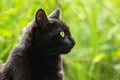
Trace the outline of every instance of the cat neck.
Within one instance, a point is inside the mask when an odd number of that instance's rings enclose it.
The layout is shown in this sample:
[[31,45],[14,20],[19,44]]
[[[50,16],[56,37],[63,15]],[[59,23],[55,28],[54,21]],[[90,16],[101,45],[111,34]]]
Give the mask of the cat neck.
[[[42,56],[39,54],[51,54],[47,52],[48,53],[41,51],[43,52],[38,51],[34,51],[34,49],[31,49],[30,45],[29,47],[27,47],[24,45],[19,44],[19,45],[15,47],[11,53],[12,54],[11,57],[10,62],[7,63],[15,64],[17,65],[11,65],[14,66],[15,72],[16,70],[15,74],[21,76],[25,78],[25,80],[33,80],[35,80],[31,78],[33,77],[28,77],[30,78],[26,77],[27,76],[35,75],[33,76],[37,78],[36,80],[62,80],[62,71],[63,73],[62,69],[63,71],[62,66],[62,62],[61,55],[59,54],[46,56]],[[24,75],[26,76],[22,75],[21,74],[26,74]],[[21,79],[16,79],[19,80]],[[29,74],[28,72],[29,70]],[[17,53],[18,52],[20,53]],[[18,54],[15,54],[16,53]],[[22,72],[19,72],[20,71]]]
[[58,65],[56,64],[61,63],[61,54],[56,53],[43,50],[37,50],[34,48],[29,44],[28,43],[26,47],[26,45],[22,43],[23,44],[19,44],[12,50],[11,55],[11,57],[13,57],[17,59],[17,57],[21,57],[21,58],[30,62],[36,63],[34,62],[41,63],[51,63],[51,61],[54,65]]

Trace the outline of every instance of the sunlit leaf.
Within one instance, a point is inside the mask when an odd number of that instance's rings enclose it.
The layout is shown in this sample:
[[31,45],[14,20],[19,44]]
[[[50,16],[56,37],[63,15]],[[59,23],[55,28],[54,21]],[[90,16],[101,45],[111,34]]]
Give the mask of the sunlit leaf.
[[12,36],[12,32],[9,30],[0,30],[0,34],[3,36],[7,37],[11,37]]
[[104,57],[105,59],[105,54],[99,54],[93,58],[92,63],[96,63],[100,62]]

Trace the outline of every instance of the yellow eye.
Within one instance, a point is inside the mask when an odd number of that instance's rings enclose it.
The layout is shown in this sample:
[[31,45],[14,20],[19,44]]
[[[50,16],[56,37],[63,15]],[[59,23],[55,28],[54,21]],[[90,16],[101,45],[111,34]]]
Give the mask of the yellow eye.
[[63,37],[64,39],[65,35],[64,31],[61,31],[60,33],[61,37]]

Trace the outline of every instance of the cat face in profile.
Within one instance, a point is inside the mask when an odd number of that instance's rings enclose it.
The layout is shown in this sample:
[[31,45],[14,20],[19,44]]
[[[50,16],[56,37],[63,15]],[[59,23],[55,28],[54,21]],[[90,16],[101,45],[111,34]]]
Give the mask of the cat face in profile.
[[53,12],[47,17],[46,14],[43,9],[39,9],[36,14],[36,15],[35,19],[34,24],[30,30],[29,35],[31,37],[31,41],[33,49],[37,52],[40,52],[42,51],[50,54],[43,54],[41,53],[41,55],[45,55],[60,54],[64,54],[69,52],[73,47],[75,43],[72,37],[71,36],[68,26],[63,22],[59,19],[60,14],[60,10],[56,10]]

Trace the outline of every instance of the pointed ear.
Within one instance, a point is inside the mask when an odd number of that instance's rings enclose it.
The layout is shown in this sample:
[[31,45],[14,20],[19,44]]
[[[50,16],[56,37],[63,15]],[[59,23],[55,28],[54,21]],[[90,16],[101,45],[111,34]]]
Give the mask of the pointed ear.
[[36,15],[35,20],[38,25],[43,26],[47,25],[48,23],[49,22],[45,12],[43,9],[39,9],[36,13]]
[[48,18],[59,19],[60,15],[60,9],[57,9],[51,13],[48,17]]

